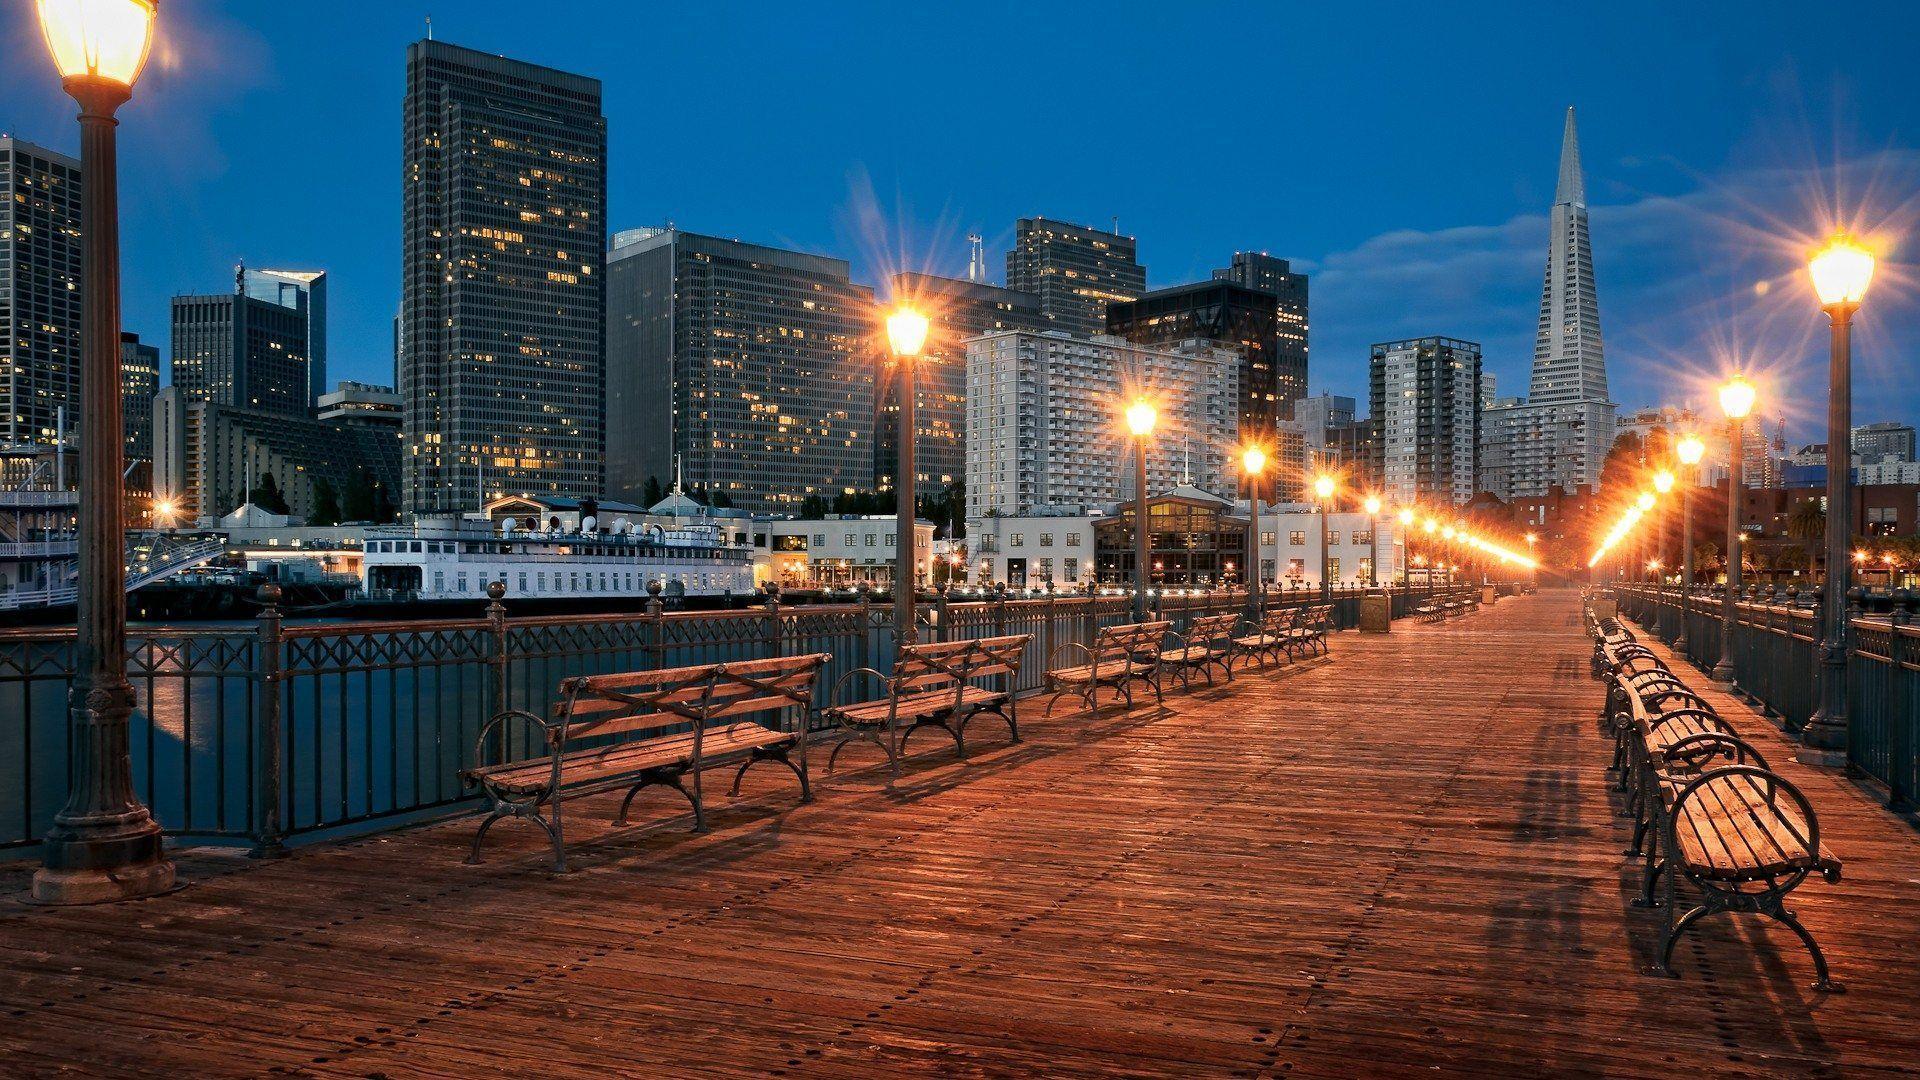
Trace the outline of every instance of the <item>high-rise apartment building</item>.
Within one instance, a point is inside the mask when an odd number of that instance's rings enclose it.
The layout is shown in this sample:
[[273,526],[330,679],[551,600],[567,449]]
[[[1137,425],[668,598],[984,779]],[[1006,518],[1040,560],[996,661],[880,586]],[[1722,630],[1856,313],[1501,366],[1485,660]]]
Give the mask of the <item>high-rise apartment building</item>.
[[1474,342],[1434,336],[1373,345],[1371,353],[1370,394],[1373,432],[1372,473],[1379,478],[1381,492],[1392,504],[1446,507],[1466,504],[1476,492],[1480,412],[1481,347]]
[[243,268],[241,272],[241,290],[248,296],[298,311],[305,317],[307,331],[305,351],[307,358],[308,405],[316,405],[321,395],[328,393],[326,333],[327,277],[326,272]]
[[1528,401],[1505,400],[1490,410],[1482,459],[1498,463],[1488,476],[1487,490],[1505,500],[1543,497],[1552,486],[1570,492],[1584,485],[1595,489],[1615,434],[1617,408],[1609,399],[1586,203],[1574,111],[1567,109],[1555,199],[1549,218],[1550,234]]
[[1013,331],[984,335],[967,342],[967,520],[979,521],[989,514],[1023,516],[1046,510],[1093,506],[1133,496],[1132,441],[1118,417],[1130,394],[1144,392],[1157,404],[1159,416],[1148,454],[1148,484],[1153,493],[1185,483],[1209,492],[1234,491],[1238,464],[1231,451],[1237,431],[1239,355],[1198,341],[1174,347],[1143,346],[1108,335],[1080,339],[1059,331],[1040,333]]
[[0,135],[0,446],[55,444],[63,408],[69,436],[83,418],[78,415],[81,318],[82,177],[79,160],[13,137]]
[[[977,336],[1007,330],[1043,331],[1047,326],[1037,295],[976,282],[915,273],[899,273],[892,280],[892,295],[896,301],[909,301],[930,318],[929,336],[922,356],[915,362],[916,452],[917,490],[932,493],[964,479],[966,412],[966,340]],[[891,489],[899,453],[898,389],[889,368],[876,392],[877,411],[874,440],[874,488]]]
[[629,230],[616,235],[608,261],[606,453],[609,495],[639,502],[648,478],[670,485],[678,458],[685,485],[725,496],[733,505],[758,512],[796,511],[809,495],[827,496],[870,488],[874,475],[874,386],[883,359],[873,292],[851,281],[849,264],[842,260],[665,228]]
[[1916,459],[1916,430],[1914,426],[1895,422],[1882,422],[1853,427],[1851,437],[1853,455],[1864,463],[1895,462],[1910,462]]
[[1213,272],[1215,278],[1274,295],[1277,300],[1275,338],[1272,350],[1272,391],[1276,416],[1285,419],[1292,403],[1305,396],[1308,388],[1309,360],[1309,276],[1293,271],[1289,261],[1258,252],[1236,252],[1230,266]]
[[1137,299],[1146,291],[1146,268],[1137,262],[1137,245],[1134,237],[1045,218],[1027,218],[1017,222],[1015,245],[1006,255],[1006,287],[1038,296],[1049,327],[1081,337],[1108,332],[1107,311],[1109,304]]
[[237,289],[233,293],[174,296],[171,305],[171,381],[188,399],[300,417],[311,415],[306,350],[308,330],[304,313],[246,295]]
[[1192,340],[1233,351],[1239,358],[1238,382],[1241,398],[1237,408],[1237,438],[1267,440],[1279,422],[1292,412],[1290,401],[1285,415],[1280,412],[1274,355],[1277,344],[1277,300],[1274,295],[1220,279],[1149,291],[1138,300],[1113,304],[1107,311],[1107,332],[1140,344],[1165,347]]
[[413,514],[471,509],[485,491],[594,497],[603,489],[606,184],[606,123],[599,80],[425,39],[409,46],[404,107],[402,345],[398,387],[405,401],[404,507]]
[[151,462],[154,457],[154,398],[159,388],[160,353],[157,347],[142,343],[137,334],[122,331],[120,352],[122,387],[123,429],[125,437],[124,455],[126,462],[143,461]]

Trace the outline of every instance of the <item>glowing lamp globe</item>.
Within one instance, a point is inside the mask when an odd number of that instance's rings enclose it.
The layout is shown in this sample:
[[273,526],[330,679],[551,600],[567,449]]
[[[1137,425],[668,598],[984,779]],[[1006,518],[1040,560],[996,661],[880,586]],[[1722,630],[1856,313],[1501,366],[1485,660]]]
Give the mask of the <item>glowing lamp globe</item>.
[[1688,434],[1680,440],[1676,447],[1676,454],[1682,463],[1689,466],[1697,465],[1702,459],[1705,451],[1705,445],[1696,435]]
[[886,325],[890,346],[894,357],[911,358],[921,355],[928,334],[929,324],[926,317],[910,307],[901,307],[887,317]]
[[1409,526],[1413,524],[1415,516],[1411,508],[1403,508],[1398,515],[1398,519],[1401,525],[1405,526]]
[[1335,490],[1335,481],[1331,476],[1321,475],[1315,479],[1313,487],[1317,496],[1323,499],[1331,497]]
[[1125,416],[1130,431],[1137,436],[1144,437],[1151,434],[1157,419],[1157,413],[1153,405],[1144,399],[1137,399],[1126,409]]
[[113,83],[130,90],[140,74],[150,52],[156,12],[156,0],[37,0],[38,15],[46,42],[63,80],[92,79]]
[[1454,539],[1456,535],[1456,530],[1450,525],[1442,528],[1442,534],[1443,538],[1450,541]]
[[1656,473],[1653,479],[1654,487],[1659,494],[1667,494],[1674,488],[1675,478],[1671,472],[1663,470]]
[[1809,263],[1809,272],[1816,293],[1823,308],[1861,304],[1871,281],[1875,267],[1875,260],[1872,254],[1845,233],[1834,236],[1827,246],[1812,257]]
[[1423,524],[1424,531],[1429,534],[1437,532],[1439,526],[1436,520],[1431,518],[1426,518]]
[[1267,456],[1261,448],[1254,446],[1245,449],[1242,456],[1243,471],[1249,475],[1258,475],[1263,471],[1267,461]]
[[1376,496],[1368,496],[1365,500],[1363,505],[1367,514],[1372,515],[1378,515],[1382,507],[1382,501]]
[[1757,395],[1755,388],[1742,375],[1736,375],[1719,389],[1719,399],[1724,412],[1731,419],[1742,419],[1750,413]]
[[1637,506],[1643,511],[1648,511],[1652,509],[1656,503],[1656,499],[1654,494],[1650,492],[1642,492],[1637,500]]

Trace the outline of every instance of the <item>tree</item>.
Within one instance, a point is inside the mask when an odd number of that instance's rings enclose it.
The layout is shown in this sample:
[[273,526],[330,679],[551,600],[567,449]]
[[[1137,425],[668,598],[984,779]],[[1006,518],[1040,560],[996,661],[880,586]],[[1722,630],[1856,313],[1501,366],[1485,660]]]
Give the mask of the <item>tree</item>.
[[390,494],[366,468],[356,469],[344,495],[343,502],[343,512],[346,520],[384,524],[392,522],[398,515]]
[[799,516],[806,519],[822,519],[832,512],[829,500],[823,495],[813,494],[805,497],[800,507]]
[[284,515],[290,514],[291,510],[272,473],[263,472],[258,483],[253,490],[252,497],[254,505],[269,513]]
[[645,507],[650,508],[664,499],[665,493],[658,477],[649,475],[643,487],[642,501]]
[[729,494],[723,489],[717,489],[712,493],[709,505],[714,508],[732,508],[734,504]]
[[1790,512],[1787,523],[1788,535],[1807,544],[1808,566],[1817,563],[1818,544],[1824,538],[1828,514],[1817,499],[1803,499]]
[[313,509],[309,519],[311,525],[328,526],[337,525],[342,519],[337,494],[331,482],[326,477],[316,477],[313,482]]

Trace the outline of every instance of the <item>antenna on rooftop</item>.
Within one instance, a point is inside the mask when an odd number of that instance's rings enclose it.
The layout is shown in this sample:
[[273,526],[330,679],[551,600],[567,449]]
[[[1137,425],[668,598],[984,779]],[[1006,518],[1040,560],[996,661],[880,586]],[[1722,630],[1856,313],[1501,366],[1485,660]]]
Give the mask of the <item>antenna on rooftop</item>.
[[425,29],[426,39],[430,41],[433,40],[432,21],[430,12],[425,17]]
[[970,246],[967,280],[974,283],[986,283],[986,271],[982,236],[977,233],[970,233],[968,239]]

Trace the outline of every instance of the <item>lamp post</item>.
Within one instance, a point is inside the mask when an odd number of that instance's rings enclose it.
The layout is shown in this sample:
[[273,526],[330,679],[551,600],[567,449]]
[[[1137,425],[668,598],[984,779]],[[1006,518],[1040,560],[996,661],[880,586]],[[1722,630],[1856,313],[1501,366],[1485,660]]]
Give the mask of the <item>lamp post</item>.
[[38,11],[44,35],[67,93],[80,105],[83,196],[81,391],[84,416],[80,448],[79,583],[73,682],[69,702],[72,742],[70,797],[47,834],[30,892],[34,901],[50,904],[79,904],[150,896],[173,887],[175,866],[164,858],[161,828],[134,793],[128,729],[135,693],[125,674],[125,564],[117,190],[116,109],[128,101],[151,46],[155,16],[154,0],[39,0]]
[[1425,565],[1425,575],[1428,598],[1430,602],[1433,592],[1433,575],[1435,568],[1433,560],[1433,551],[1437,542],[1433,539],[1439,528],[1438,522],[1433,517],[1426,517],[1423,522],[1423,529],[1428,537],[1423,555],[1426,560]]
[[1401,528],[1398,542],[1401,547],[1401,575],[1404,584],[1410,587],[1411,582],[1409,569],[1411,554],[1410,547],[1411,529],[1416,515],[1411,507],[1403,507],[1396,516]]
[[1529,570],[1530,579],[1537,587],[1538,577],[1538,563],[1536,553],[1536,546],[1538,542],[1538,535],[1532,532],[1527,532],[1524,538],[1528,548]]
[[1327,504],[1336,491],[1336,483],[1332,476],[1322,474],[1315,479],[1313,488],[1318,500],[1320,523],[1320,588],[1322,600],[1327,600],[1331,596],[1329,539]]
[[[1664,545],[1669,524],[1670,513],[1666,496],[1672,492],[1677,479],[1670,470],[1663,469],[1656,472],[1652,479],[1659,504],[1659,513],[1656,519],[1651,541],[1652,553],[1649,563],[1651,569],[1657,571],[1664,563]],[[1653,576],[1653,583],[1658,587],[1661,582],[1656,572]]]
[[1135,440],[1135,480],[1136,484],[1134,617],[1136,622],[1145,622],[1148,610],[1147,595],[1149,568],[1146,453],[1157,416],[1155,407],[1144,398],[1138,398],[1127,408],[1125,416],[1128,427]]
[[1368,579],[1369,587],[1378,586],[1379,538],[1379,515],[1383,505],[1382,500],[1376,495],[1368,495],[1364,502],[1364,508],[1369,517],[1371,552]]
[[1839,752],[1847,747],[1848,735],[1847,643],[1849,631],[1845,597],[1852,578],[1847,557],[1853,518],[1850,460],[1851,424],[1851,323],[1871,281],[1875,264],[1873,255],[1844,234],[1837,236],[1809,262],[1809,273],[1821,306],[1829,318],[1831,330],[1828,422],[1827,507],[1825,534],[1826,566],[1822,597],[1823,637],[1820,648],[1820,704],[1801,735],[1811,749]]
[[1258,446],[1248,446],[1242,453],[1242,471],[1247,487],[1250,515],[1248,538],[1246,549],[1246,579],[1248,583],[1247,614],[1250,619],[1258,620],[1263,612],[1263,596],[1262,573],[1260,564],[1261,550],[1259,533],[1260,511],[1258,480],[1266,464],[1266,453]]
[[1681,577],[1679,628],[1672,646],[1676,653],[1685,656],[1689,644],[1687,628],[1690,605],[1690,592],[1694,582],[1694,561],[1691,492],[1698,483],[1698,466],[1704,454],[1705,444],[1695,435],[1689,432],[1676,446],[1676,453],[1680,462],[1688,471],[1681,489],[1682,524],[1680,540],[1681,548]]
[[894,625],[897,644],[914,645],[917,635],[913,614],[916,582],[916,558],[915,367],[928,333],[928,319],[910,307],[900,307],[886,318],[886,329],[896,368],[897,421],[896,528],[894,571]]
[[1733,655],[1733,630],[1736,619],[1737,594],[1741,583],[1742,558],[1739,549],[1740,498],[1743,485],[1743,421],[1752,408],[1756,394],[1754,387],[1737,373],[1719,392],[1720,403],[1729,423],[1730,458],[1726,521],[1727,579],[1722,601],[1722,616],[1720,656],[1710,676],[1713,681],[1725,688],[1732,688],[1735,678]]

